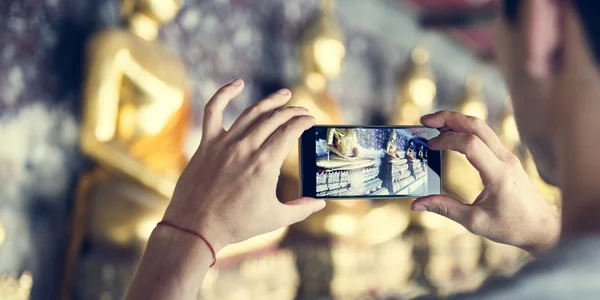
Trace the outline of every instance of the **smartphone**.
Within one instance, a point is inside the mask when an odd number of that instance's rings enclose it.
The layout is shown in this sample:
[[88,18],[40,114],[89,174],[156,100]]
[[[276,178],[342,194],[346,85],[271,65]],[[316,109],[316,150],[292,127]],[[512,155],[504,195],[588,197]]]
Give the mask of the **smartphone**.
[[361,198],[365,199],[380,198],[414,198],[441,193],[441,152],[429,149],[427,145],[429,140],[439,134],[439,130],[420,126],[336,126],[315,126],[304,132],[299,143],[300,163],[300,191],[302,196],[325,199]]

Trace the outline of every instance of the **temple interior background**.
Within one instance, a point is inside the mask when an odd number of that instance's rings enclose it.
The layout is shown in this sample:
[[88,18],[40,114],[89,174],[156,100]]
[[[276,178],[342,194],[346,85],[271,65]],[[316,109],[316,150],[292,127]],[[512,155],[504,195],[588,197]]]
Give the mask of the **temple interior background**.
[[[35,1],[1,0],[0,13],[0,299],[118,299],[123,295],[148,235],[161,216],[177,176],[200,140],[203,107],[218,87],[237,77],[246,80],[245,92],[227,107],[224,122],[228,127],[247,106],[284,86],[293,90],[291,105],[307,106],[320,124],[382,125],[415,125],[423,114],[446,108],[482,118],[497,132],[508,148],[517,154],[546,200],[559,208],[560,193],[541,182],[527,150],[520,144],[506,89],[493,56],[492,23],[498,0],[185,0],[47,0]],[[410,213],[408,199],[379,201],[331,201],[325,210],[298,224],[224,249],[205,281],[198,299],[409,299],[423,294],[450,295],[475,289],[490,276],[510,275],[530,259],[526,253],[476,237],[458,225],[434,215]],[[477,173],[460,154],[444,153],[444,191],[466,202],[473,202],[482,188]],[[298,192],[297,153],[293,150],[283,166],[278,191],[281,201],[293,199]]]

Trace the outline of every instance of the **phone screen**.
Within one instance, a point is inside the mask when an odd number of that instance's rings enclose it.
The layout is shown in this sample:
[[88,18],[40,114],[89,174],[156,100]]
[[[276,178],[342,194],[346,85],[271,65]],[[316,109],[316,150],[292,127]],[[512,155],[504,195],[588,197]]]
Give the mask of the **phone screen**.
[[441,152],[432,150],[427,147],[428,140],[439,134],[439,130],[420,126],[385,127],[365,126],[315,126],[302,134],[300,146],[301,192],[302,196],[321,198],[388,198],[419,197],[441,193]]

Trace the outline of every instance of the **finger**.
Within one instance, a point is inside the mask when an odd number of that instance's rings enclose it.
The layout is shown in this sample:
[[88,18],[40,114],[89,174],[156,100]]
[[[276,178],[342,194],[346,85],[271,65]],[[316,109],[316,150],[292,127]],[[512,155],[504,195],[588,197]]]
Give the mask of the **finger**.
[[442,133],[428,142],[428,147],[433,150],[452,150],[464,154],[469,162],[478,170],[484,182],[491,180],[502,172],[502,163],[492,152],[486,144],[482,142],[480,138],[472,134],[448,131]]
[[290,225],[304,220],[312,214],[321,210],[326,206],[326,202],[323,200],[319,200],[311,198],[303,197],[283,204],[283,210],[282,215],[284,226]]
[[306,108],[293,106],[291,107],[280,108],[276,110],[268,117],[260,121],[253,127],[245,138],[249,140],[257,149],[277,130],[295,117],[306,116],[310,116],[309,112]]
[[503,159],[509,155],[510,153],[504,146],[496,134],[483,120],[456,112],[448,111],[440,111],[435,113],[426,115],[421,118],[421,123],[426,126],[434,128],[442,128],[463,133],[467,133],[475,135],[489,147],[490,149],[498,158]]
[[228,132],[228,139],[236,140],[245,134],[255,123],[271,114],[274,110],[283,106],[291,99],[291,92],[285,88],[270,95],[265,99],[249,107],[239,116],[231,127]]
[[411,209],[414,211],[426,211],[435,213],[450,219],[462,225],[469,230],[472,210],[471,206],[463,203],[455,198],[445,195],[434,195],[416,199],[411,205]]
[[224,133],[223,124],[223,113],[224,109],[231,99],[239,95],[243,89],[243,82],[241,79],[237,79],[220,88],[208,102],[205,106],[203,124],[203,133],[202,142],[208,142],[212,141],[219,136]]
[[290,152],[293,146],[295,146],[303,132],[311,127],[315,124],[315,119],[311,116],[300,116],[292,119],[277,129],[261,147],[263,153],[269,157],[269,159],[279,167],[282,165],[286,157]]

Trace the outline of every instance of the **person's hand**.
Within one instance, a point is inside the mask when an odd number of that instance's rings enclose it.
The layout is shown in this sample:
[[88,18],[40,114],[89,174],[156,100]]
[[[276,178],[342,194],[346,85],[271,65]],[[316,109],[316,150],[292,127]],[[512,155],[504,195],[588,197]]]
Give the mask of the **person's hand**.
[[524,170],[518,158],[505,148],[494,132],[482,120],[455,112],[442,111],[422,117],[422,125],[433,128],[439,128],[441,132],[439,136],[429,141],[429,148],[433,150],[452,150],[466,155],[467,159],[479,172],[485,188],[471,206],[447,195],[434,195],[415,200],[411,206],[413,210],[434,212],[457,222],[473,233],[497,242],[516,246],[536,255],[552,248],[557,241],[560,233],[560,217],[537,191]]
[[314,124],[314,119],[304,107],[283,107],[291,99],[291,92],[286,89],[273,94],[245,110],[227,132],[222,126],[222,117],[225,106],[243,90],[243,82],[238,79],[220,89],[207,104],[205,109],[202,139],[198,149],[189,162],[178,182],[171,202],[163,219],[203,234],[218,251],[228,244],[239,242],[260,234],[266,233],[303,220],[313,213],[324,208],[326,202],[308,198],[302,198],[283,204],[278,201],[276,194],[276,187],[282,163],[303,132]]

